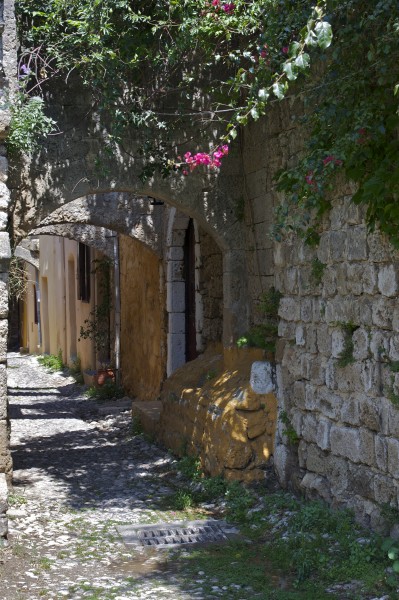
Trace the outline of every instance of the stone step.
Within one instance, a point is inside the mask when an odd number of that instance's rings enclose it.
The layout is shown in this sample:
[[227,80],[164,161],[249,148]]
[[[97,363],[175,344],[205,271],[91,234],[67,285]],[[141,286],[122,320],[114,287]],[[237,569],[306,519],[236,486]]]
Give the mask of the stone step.
[[162,407],[162,402],[158,401],[136,401],[132,403],[132,416],[139,420],[141,426],[144,432],[151,435],[156,435],[159,428],[160,418]]

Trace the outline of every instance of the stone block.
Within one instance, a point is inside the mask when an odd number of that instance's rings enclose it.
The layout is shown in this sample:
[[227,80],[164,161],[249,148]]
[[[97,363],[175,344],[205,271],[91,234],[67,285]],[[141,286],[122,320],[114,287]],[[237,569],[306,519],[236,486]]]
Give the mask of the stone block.
[[337,262],[342,261],[346,259],[347,251],[347,231],[331,231],[329,240],[330,250],[330,254],[332,261]]
[[[335,265],[336,276],[336,280],[337,294],[344,295],[348,293],[352,293],[356,294],[357,289],[358,291],[358,286],[351,285],[353,286],[350,289],[349,282],[349,273],[348,273],[350,265],[347,266],[346,263],[339,263]],[[361,293],[361,289],[358,293],[359,294]]]
[[8,323],[6,319],[1,319],[0,322],[0,362],[5,362],[7,357],[7,343],[8,327]]
[[398,361],[399,359],[399,335],[395,334],[393,334],[390,339],[389,346],[389,358],[394,361]]
[[305,491],[307,498],[312,499],[318,499],[322,498],[326,502],[330,503],[332,498],[331,499],[330,488],[328,478],[308,472],[303,478],[300,485]]
[[294,406],[303,409],[305,408],[305,382],[301,381],[296,381],[293,386],[293,400]]
[[393,265],[386,265],[379,268],[378,277],[378,289],[380,293],[384,296],[391,297],[396,297],[398,290],[398,277],[397,268]]
[[377,290],[377,270],[374,264],[370,263],[362,265],[363,270],[362,275],[363,293],[372,295],[375,294]]
[[167,311],[170,313],[183,313],[185,310],[185,282],[169,282],[167,285]]
[[253,457],[253,450],[249,444],[237,443],[232,440],[232,441],[225,454],[224,459],[224,467],[230,469],[243,469],[248,466],[251,461]]
[[365,498],[373,500],[374,498],[374,472],[367,467],[360,465],[354,465],[349,462],[349,481],[350,489],[352,493],[360,495]]
[[369,466],[373,466],[374,467],[376,463],[375,458],[375,433],[365,428],[360,428],[359,432],[360,438],[360,445],[361,443],[360,452],[361,452],[360,461],[361,462]]
[[326,376],[326,361],[324,357],[320,356],[316,356],[312,362],[311,367],[310,379],[314,384],[319,386],[324,385]]
[[8,261],[11,257],[11,250],[9,237],[8,233],[4,232],[0,232],[0,263],[1,265],[3,261]]
[[388,462],[388,471],[391,475],[397,479],[399,479],[399,440],[391,438],[387,438],[386,441],[387,446]]
[[377,503],[382,504],[396,505],[397,488],[392,479],[388,477],[381,474],[377,474],[373,480],[373,498]]
[[377,468],[382,471],[386,472],[388,468],[388,451],[387,438],[380,435],[376,435],[374,440],[375,446],[375,457]]
[[317,417],[314,415],[309,413],[305,413],[302,418],[302,432],[297,431],[298,435],[301,435],[303,439],[307,442],[313,443],[317,443],[317,439],[318,421]]
[[331,451],[333,454],[347,458],[353,462],[358,463],[362,462],[361,449],[362,444],[361,443],[359,430],[355,428],[342,427],[333,425],[330,433]]
[[268,394],[275,391],[275,378],[274,367],[270,362],[266,361],[255,361],[251,367],[250,381],[250,385],[253,391],[259,394]]
[[317,250],[317,257],[319,261],[325,264],[329,262],[330,258],[330,244],[329,240],[330,236],[330,232],[323,232],[320,236],[319,244]]
[[328,325],[320,325],[317,330],[317,348],[320,354],[329,357],[331,354],[331,347],[332,343],[330,331]]
[[297,291],[297,285],[298,271],[296,267],[285,268],[284,273],[283,281],[284,289],[285,293],[290,294],[295,294]]
[[320,418],[317,427],[316,442],[319,448],[323,450],[330,450],[330,434],[332,423],[333,422],[329,420],[324,418]]
[[347,275],[348,279],[347,284],[347,288],[349,293],[351,293],[356,296],[362,294],[363,290],[362,278],[364,265],[355,263],[355,264],[348,264]]
[[392,325],[393,315],[395,306],[394,301],[388,298],[382,297],[374,300],[372,307],[372,323],[378,327],[385,329],[391,329]]
[[296,326],[296,322],[279,321],[278,330],[278,335],[280,338],[284,338],[288,340],[292,340],[295,339]]
[[7,211],[11,200],[10,195],[10,191],[7,186],[4,182],[0,182],[0,209]]
[[329,467],[325,452],[324,452],[314,444],[308,444],[306,450],[306,457],[305,462],[307,470],[323,475],[328,475],[328,467]]
[[245,419],[247,431],[247,435],[249,439],[253,439],[258,437],[264,434],[266,430],[268,418],[264,410],[254,412],[249,412],[245,413]]
[[359,399],[359,420],[360,424],[370,430],[375,431],[380,431],[381,423],[380,415],[381,407],[380,401],[372,398],[364,397]]
[[356,323],[368,327],[372,324],[372,312],[373,300],[365,296],[361,296],[356,299],[357,312],[356,317]]
[[303,322],[308,323],[312,321],[313,309],[313,302],[311,298],[305,298],[301,300],[300,313],[300,318]]
[[305,346],[305,339],[304,326],[299,324],[296,328],[295,333],[295,342],[297,346]]
[[337,369],[336,360],[332,359],[326,361],[325,370],[325,384],[329,390],[335,390],[338,388],[337,377]]
[[342,403],[340,415],[340,419],[343,423],[353,425],[359,425],[359,415],[360,411],[359,406],[359,398],[356,394],[352,396],[350,396]]
[[349,481],[349,473],[348,462],[346,459],[330,455],[329,455],[328,459],[327,472],[329,481],[331,488],[331,492],[335,498],[339,499],[346,495]]
[[376,364],[375,361],[367,360],[362,363],[358,363],[361,368],[361,378],[362,384],[367,395],[380,396],[382,395],[382,385],[380,368],[379,364]]
[[0,181],[2,182],[6,182],[8,178],[8,161],[6,157],[2,156],[0,156]]
[[338,358],[344,350],[345,346],[345,334],[340,327],[333,330],[331,336],[331,353],[334,358]]
[[348,260],[354,261],[357,260],[367,260],[368,255],[367,238],[367,230],[365,226],[355,226],[357,227],[352,227],[348,230],[347,243],[347,252]]
[[369,354],[369,335],[367,330],[361,327],[356,329],[352,336],[353,346],[354,346],[353,353],[353,358],[356,360],[364,360],[368,358]]
[[323,277],[323,289],[322,287],[323,298],[327,298],[335,296],[337,292],[337,285],[336,272],[335,265],[331,267],[327,267],[324,272]]
[[185,334],[185,313],[169,313],[168,318],[169,329],[169,333],[174,334]]
[[279,310],[278,313],[281,319],[285,319],[287,321],[298,321],[300,318],[300,300],[295,298],[285,297],[280,300]]
[[392,258],[393,247],[392,246],[386,237],[382,235],[379,231],[372,232],[374,233],[369,233],[367,237],[367,241],[369,252],[369,258],[371,262],[379,263],[384,262],[390,262]]
[[299,294],[304,296],[308,295],[312,293],[313,284],[312,271],[310,267],[303,266],[299,269],[298,276],[298,286]]

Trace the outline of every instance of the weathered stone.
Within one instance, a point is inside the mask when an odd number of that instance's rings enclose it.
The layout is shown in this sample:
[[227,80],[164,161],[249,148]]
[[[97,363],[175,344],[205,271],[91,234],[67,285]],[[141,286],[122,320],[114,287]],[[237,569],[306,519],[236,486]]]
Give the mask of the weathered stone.
[[323,475],[328,473],[328,463],[326,460],[326,454],[319,448],[313,444],[308,444],[306,450],[306,458],[305,462],[307,470]]
[[331,352],[333,357],[338,358],[344,350],[345,344],[345,334],[340,327],[336,329],[333,329],[331,337],[332,343],[331,348]]
[[307,413],[303,415],[302,422],[302,432],[298,432],[302,437],[305,441],[312,443],[316,443],[317,441],[318,422],[317,417],[311,414]]
[[369,336],[368,331],[363,328],[359,328],[354,331],[352,338],[353,344],[353,358],[356,360],[365,360],[369,355]]
[[359,422],[359,398],[356,396],[351,396],[345,400],[342,404],[341,410],[340,417],[343,423],[345,423],[353,425],[357,425]]
[[284,319],[288,321],[298,321],[300,318],[300,302],[294,298],[289,298],[287,297],[280,300],[278,315],[279,314],[280,318]]
[[275,376],[273,366],[270,362],[266,361],[257,361],[252,364],[251,369],[250,380],[250,384],[254,392],[260,394],[269,394],[275,390]]
[[375,475],[373,482],[373,493],[371,497],[376,500],[379,504],[396,504],[397,488],[392,479],[387,477],[383,475]]
[[374,472],[370,469],[364,466],[360,465],[354,465],[351,463],[349,463],[349,467],[350,487],[353,494],[358,494],[365,498],[374,499]]
[[252,459],[253,455],[252,449],[249,444],[234,444],[228,448],[224,457],[224,464],[225,468],[230,469],[243,469],[248,466]]
[[362,274],[363,290],[365,294],[375,294],[377,290],[377,269],[372,263],[362,264]]
[[375,453],[376,463],[379,470],[386,472],[388,468],[388,455],[387,438],[383,437],[379,435],[375,435]]
[[331,451],[336,455],[345,457],[353,462],[357,463],[361,462],[362,457],[361,454],[361,446],[360,437],[358,429],[352,428],[346,428],[333,425],[330,433]]
[[359,400],[359,418],[360,424],[369,429],[373,431],[379,431],[381,426],[380,415],[380,401],[370,398],[365,397]]
[[392,325],[393,314],[394,308],[394,304],[392,300],[385,298],[379,298],[374,301],[372,308],[372,323],[378,327],[385,329],[390,329]]
[[307,498],[312,499],[317,499],[322,498],[326,502],[330,503],[332,499],[329,489],[330,489],[328,478],[308,472],[303,478],[300,485],[305,491]]
[[391,475],[397,479],[399,479],[399,440],[391,438],[387,438],[386,440],[388,456],[388,471]]
[[368,252],[367,251],[367,230],[365,226],[352,227],[348,231],[347,245],[348,249],[347,252],[348,260],[366,260]]
[[258,411],[245,413],[245,418],[247,433],[249,439],[253,439],[258,437],[265,433],[268,419],[266,414],[264,410]]
[[316,440],[317,445],[323,450],[330,450],[330,434],[332,423],[329,419],[321,418],[318,423],[317,431]]
[[341,261],[346,258],[347,250],[347,235],[346,231],[332,231],[329,238],[330,246],[330,256],[333,261]]
[[378,273],[378,289],[381,294],[385,296],[392,297],[397,296],[398,286],[398,275],[397,270],[394,265],[381,266]]

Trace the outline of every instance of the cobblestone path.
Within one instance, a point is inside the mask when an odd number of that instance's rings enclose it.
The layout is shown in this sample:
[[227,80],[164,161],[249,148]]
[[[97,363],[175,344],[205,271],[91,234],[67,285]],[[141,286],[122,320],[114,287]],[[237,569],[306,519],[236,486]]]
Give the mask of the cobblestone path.
[[[179,600],[220,597],[219,593],[209,595],[203,591],[204,573],[199,573],[198,578],[190,581],[177,571],[171,550],[163,554],[141,555],[128,549],[117,534],[116,526],[177,520],[174,511],[160,509],[162,499],[175,491],[178,480],[170,456],[141,437],[131,435],[130,413],[126,412],[111,416],[99,416],[96,403],[83,396],[73,380],[58,373],[49,373],[39,365],[34,357],[11,354],[9,360],[9,386],[12,426],[12,445],[14,465],[14,492],[9,513],[10,545],[1,552],[0,575],[0,596],[2,600],[31,600],[69,598],[77,600],[81,598],[122,600],[126,599]],[[179,556],[189,551],[179,548]],[[222,597],[231,597],[226,589]],[[214,590],[218,590],[217,582],[213,581]]]

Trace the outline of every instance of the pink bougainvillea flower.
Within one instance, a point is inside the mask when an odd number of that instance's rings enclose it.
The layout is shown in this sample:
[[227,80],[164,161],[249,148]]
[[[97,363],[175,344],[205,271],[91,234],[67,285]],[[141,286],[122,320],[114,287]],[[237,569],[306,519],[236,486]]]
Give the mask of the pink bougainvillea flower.
[[212,0],[212,6],[217,7],[220,5],[220,0]]
[[335,157],[332,155],[331,155],[327,156],[327,157],[323,159],[323,164],[326,165],[335,160]]
[[182,172],[184,176],[187,176],[188,175],[188,171],[187,170],[183,170]]
[[282,50],[281,50],[283,54],[288,54],[289,50],[289,47],[287,46],[282,47]]
[[225,3],[223,4],[222,5],[222,9],[228,14],[232,13],[233,12],[235,8],[235,4],[233,3]]
[[263,58],[267,58],[268,54],[267,50],[262,50],[260,53],[260,57]]
[[308,172],[305,177],[305,180],[308,185],[315,185],[314,175],[314,171],[312,170]]

